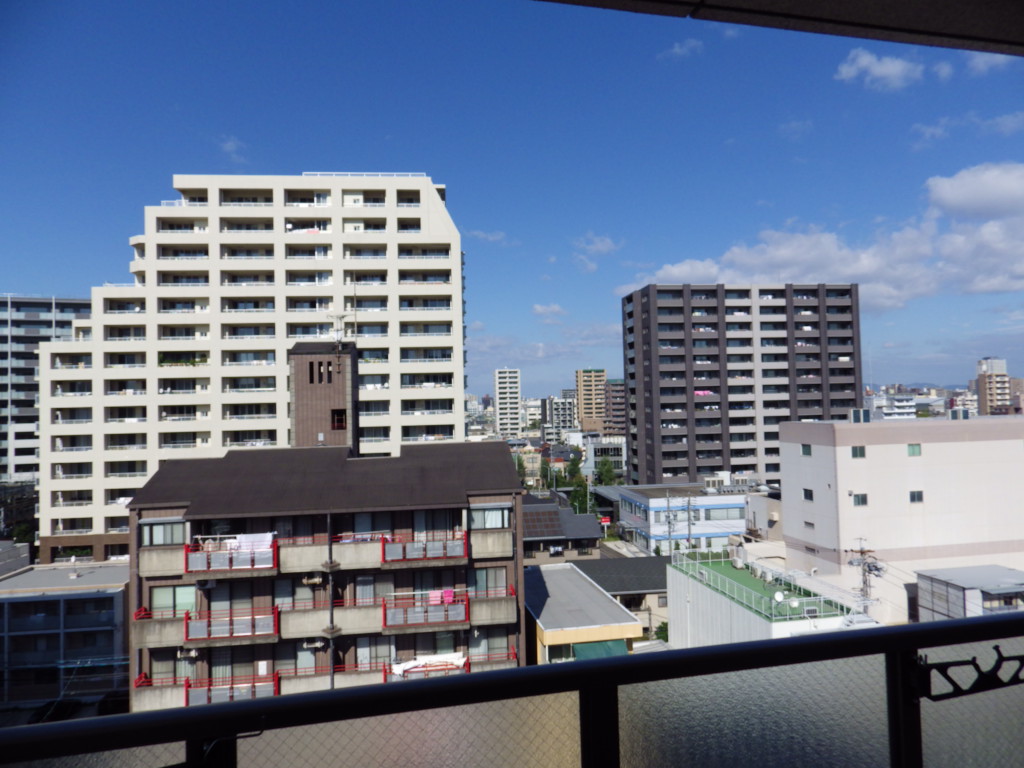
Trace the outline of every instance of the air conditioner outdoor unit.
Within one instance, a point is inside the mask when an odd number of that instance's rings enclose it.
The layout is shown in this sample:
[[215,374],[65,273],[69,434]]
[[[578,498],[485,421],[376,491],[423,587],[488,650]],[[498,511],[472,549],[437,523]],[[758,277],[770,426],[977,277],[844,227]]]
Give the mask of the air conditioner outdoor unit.
[[769,514],[769,520],[777,523],[780,519],[780,515],[778,511],[770,511]]

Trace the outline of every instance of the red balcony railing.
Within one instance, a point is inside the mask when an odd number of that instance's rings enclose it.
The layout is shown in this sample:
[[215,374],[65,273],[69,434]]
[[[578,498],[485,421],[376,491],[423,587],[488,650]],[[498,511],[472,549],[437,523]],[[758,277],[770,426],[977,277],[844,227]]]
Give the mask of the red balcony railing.
[[407,597],[402,596],[385,598],[382,602],[383,627],[424,626],[469,622],[469,599],[465,593],[457,593],[452,589],[416,593]]
[[134,612],[133,617],[135,621],[155,619],[157,620],[164,619],[178,619],[183,617],[186,613],[186,609],[167,609],[151,610],[146,606],[142,606]]
[[274,569],[278,568],[278,542],[273,539],[268,541],[250,542],[233,538],[206,538],[184,545],[185,572],[198,572],[244,570]]
[[250,608],[235,610],[230,609],[213,611],[186,611],[184,615],[186,641],[233,637],[271,636],[279,634],[279,611],[276,606],[268,609],[254,609]]
[[187,677],[184,682],[186,706],[233,701],[246,700],[280,695],[279,673],[268,675],[193,680]]
[[412,537],[392,536],[381,540],[382,552],[381,556],[382,562],[404,562],[426,560],[438,560],[468,557],[466,532],[454,531],[452,532],[432,532]]
[[511,647],[506,651],[484,654],[470,654],[468,657],[468,663],[470,670],[476,664],[505,661],[517,661],[518,657],[514,647]]

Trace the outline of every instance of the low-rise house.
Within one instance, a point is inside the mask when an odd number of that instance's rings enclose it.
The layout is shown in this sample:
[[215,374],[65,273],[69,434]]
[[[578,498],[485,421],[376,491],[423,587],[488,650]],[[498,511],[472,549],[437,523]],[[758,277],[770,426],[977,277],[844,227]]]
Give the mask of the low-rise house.
[[603,534],[602,528],[597,518],[590,514],[576,514],[572,508],[562,505],[560,496],[554,493],[544,494],[527,494],[523,500],[523,543],[525,559],[533,563],[543,563],[552,561],[573,560],[600,557],[599,544]]
[[527,627],[527,651],[529,664],[541,664],[624,655],[632,651],[632,642],[643,635],[643,626],[637,618],[577,568],[573,562],[527,567],[524,577],[527,610],[531,617]]
[[622,558],[604,557],[594,560],[582,560],[576,564],[579,569],[642,621],[649,637],[653,637],[654,630],[662,623],[668,621],[667,568],[671,561],[669,556]]
[[999,565],[982,565],[921,571],[917,572],[917,606],[918,620],[923,622],[952,618],[963,618],[1024,609],[1024,571]]

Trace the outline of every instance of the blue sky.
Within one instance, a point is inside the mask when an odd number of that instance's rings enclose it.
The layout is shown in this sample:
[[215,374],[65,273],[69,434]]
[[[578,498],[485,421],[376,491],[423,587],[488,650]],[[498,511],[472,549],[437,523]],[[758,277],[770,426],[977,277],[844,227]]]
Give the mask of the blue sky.
[[170,198],[172,173],[299,173],[306,171],[424,171],[443,184],[465,248],[470,392],[489,392],[494,367],[520,367],[525,395],[544,395],[572,385],[573,369],[599,366],[621,376],[620,295],[647,282],[855,281],[861,283],[865,377],[875,382],[967,382],[980,356],[1006,356],[1012,375],[1024,372],[1024,59],[587,9],[525,0],[384,0],[338,3],[0,2],[0,291],[85,296],[92,285],[128,281],[129,237],[142,231],[142,206]]

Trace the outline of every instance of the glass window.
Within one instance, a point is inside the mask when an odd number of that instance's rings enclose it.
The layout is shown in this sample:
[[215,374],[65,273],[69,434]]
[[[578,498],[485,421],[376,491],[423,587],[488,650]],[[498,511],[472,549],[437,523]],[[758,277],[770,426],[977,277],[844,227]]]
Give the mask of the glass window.
[[803,491],[803,499],[809,501],[813,501],[814,497],[813,490],[804,488]]
[[921,444],[908,444],[907,447],[908,456],[913,457],[921,456]]
[[855,507],[860,506],[866,506],[868,502],[868,494],[854,494],[852,498],[853,498],[853,504]]
[[851,446],[851,457],[855,459],[860,458],[866,458],[866,446]]
[[469,572],[468,591],[479,596],[492,596],[497,597],[505,595],[507,582],[506,568],[502,567],[490,567],[486,568],[476,568]]
[[909,495],[911,503],[918,503],[923,502],[923,491],[910,491]]
[[489,509],[470,509],[470,529],[500,529],[509,527],[509,508],[491,508]]
[[192,584],[185,586],[150,587],[150,602],[149,606],[155,618],[167,618],[183,616],[186,610],[194,610],[196,589]]
[[185,526],[183,522],[174,523],[148,524],[141,525],[142,533],[142,546],[180,545],[185,543]]
[[804,456],[812,456],[812,449],[811,445],[807,444],[801,444],[801,454]]

